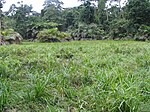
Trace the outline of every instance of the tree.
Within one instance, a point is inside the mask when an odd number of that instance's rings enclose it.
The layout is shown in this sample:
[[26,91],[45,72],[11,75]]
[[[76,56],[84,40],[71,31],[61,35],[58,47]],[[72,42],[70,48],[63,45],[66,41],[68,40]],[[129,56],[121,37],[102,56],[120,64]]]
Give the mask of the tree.
[[137,24],[142,25],[140,24],[150,25],[150,1],[148,0],[129,0],[127,6],[127,11],[128,17],[126,18],[130,19],[133,24]]
[[95,21],[95,18],[94,15],[95,17],[94,12],[95,11],[93,6],[90,5],[92,4],[88,1],[87,1],[85,2],[84,3],[84,4],[80,6],[80,21],[85,23],[88,24],[96,22]]
[[121,0],[80,0],[78,1],[83,1],[84,3],[88,1],[89,2],[93,2],[91,1],[97,2],[98,6],[98,10],[96,15],[94,16],[97,18],[97,22],[100,24],[105,24],[103,23],[107,20],[108,22],[109,18],[109,15],[108,8],[106,8],[106,3],[107,5],[109,1],[109,5],[112,6],[111,4],[113,4],[113,2],[118,2],[120,11],[121,9]]
[[18,5],[20,6],[17,6],[14,4],[11,5],[9,11],[7,12],[7,16],[9,16],[9,18],[10,18],[12,22],[11,21],[11,25],[14,30],[22,35],[22,37],[26,38],[27,34],[28,25],[31,24],[33,19],[29,19],[36,15],[33,14],[36,14],[35,11],[32,11],[32,5],[27,5],[22,3],[24,2],[18,2]]
[[1,37],[2,39],[1,35],[2,25],[2,12],[1,8],[3,8],[3,3],[5,3],[5,1],[4,0],[0,0],[0,43],[1,41]]
[[58,0],[45,0],[44,3],[44,7],[49,7],[50,5],[54,5],[56,7],[61,10],[62,8],[63,2]]
[[41,12],[41,15],[44,20],[51,22],[59,22],[59,24],[62,20],[62,19],[61,15],[63,2],[62,2],[58,0],[45,0],[44,4],[44,8]]
[[70,27],[75,27],[76,24],[79,20],[79,13],[78,8],[74,7],[75,8],[65,8],[62,12],[63,22],[64,20],[63,24],[64,30],[68,30],[66,29]]

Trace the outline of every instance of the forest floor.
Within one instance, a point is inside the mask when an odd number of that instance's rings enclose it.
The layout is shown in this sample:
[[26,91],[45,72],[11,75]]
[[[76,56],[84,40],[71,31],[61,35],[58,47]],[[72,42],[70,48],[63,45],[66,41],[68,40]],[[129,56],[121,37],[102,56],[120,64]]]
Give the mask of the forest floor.
[[78,41],[74,42],[54,43],[24,43],[20,45],[16,45],[0,46],[0,112],[70,112],[132,112],[149,112],[150,108],[150,43],[146,42],[122,41]]

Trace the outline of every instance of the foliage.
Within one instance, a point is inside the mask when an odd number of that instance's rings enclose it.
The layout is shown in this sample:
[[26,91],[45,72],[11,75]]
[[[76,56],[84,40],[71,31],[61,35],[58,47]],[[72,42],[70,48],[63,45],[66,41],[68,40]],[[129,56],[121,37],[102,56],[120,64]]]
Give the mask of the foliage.
[[150,10],[150,4],[149,0],[141,0],[143,1],[139,0],[129,0],[127,7],[128,17],[134,24],[138,24],[143,25],[141,24],[150,25],[150,21],[149,16],[150,18],[150,12],[149,14]]
[[94,15],[95,11],[93,6],[90,5],[92,4],[88,1],[86,1],[85,3],[84,1],[83,7],[81,4],[80,9],[80,21],[86,23],[87,24],[94,23],[95,22],[95,18]]
[[[77,35],[82,32],[86,35],[89,34],[89,38],[90,37],[94,38],[98,36],[95,35],[102,35],[111,39],[129,37],[134,38],[134,36],[138,34],[140,29],[140,26],[143,25],[149,26],[150,21],[150,4],[149,0],[128,0],[127,3],[122,6],[124,4],[121,5],[122,0],[79,0],[83,2],[80,6],[71,8],[63,8],[63,2],[60,0],[45,0],[44,5],[43,3],[44,8],[41,11],[41,13],[38,13],[32,10],[32,5],[27,5],[20,1],[18,5],[14,4],[10,7],[9,11],[3,14],[4,15],[3,20],[4,20],[2,26],[4,29],[7,28],[12,28],[17,32],[18,32],[22,35],[24,39],[36,39],[38,33],[44,29],[49,29],[57,27],[60,31],[71,31],[70,34],[73,32],[79,33]],[[93,29],[96,29],[94,30],[90,29],[90,25],[94,23],[98,27]],[[82,30],[78,27],[83,25],[81,24],[85,24],[85,29],[84,27],[82,31],[79,30]],[[97,5],[94,4],[93,1],[97,3]],[[55,24],[54,26],[51,24]]]
[[109,13],[108,18],[109,16],[108,20],[111,21],[115,19],[119,19],[120,13],[120,7],[119,9],[117,5],[115,5],[107,9],[108,15]]
[[37,38],[39,40],[42,42],[48,42],[50,38],[51,39],[57,39],[57,41],[61,41],[59,40],[68,36],[68,34],[67,33],[58,31],[58,28],[53,28],[51,29],[47,29],[49,30],[45,29],[43,30],[38,33]]
[[144,36],[150,37],[150,26],[145,25],[141,25],[139,29],[138,28],[138,33],[141,35],[146,35]]
[[33,23],[38,22],[40,21],[39,17],[40,18],[37,12],[33,11],[32,10],[32,5],[28,6],[30,5],[23,4],[23,2],[18,2],[18,5],[12,4],[8,12],[6,12],[6,16],[8,16],[10,20],[9,21],[11,22],[8,22],[9,27],[13,28],[16,32],[20,33],[23,38],[27,38],[27,31],[29,24],[33,24],[31,23],[35,22]]
[[[11,91],[9,83],[6,81],[1,81],[0,79],[0,111],[4,110],[3,109],[3,106],[9,104],[9,98],[11,94]],[[1,65],[0,67],[0,75],[1,73]]]
[[79,20],[78,16],[80,15],[77,8],[65,8],[67,9],[63,10],[62,14],[64,19],[63,22],[63,28],[64,30],[68,30],[69,27],[73,27],[74,28]]
[[15,32],[14,31],[13,29],[6,29],[2,31],[1,32],[3,36],[7,36]]
[[52,22],[35,22],[30,24],[29,23],[28,28],[26,32],[26,37],[29,39],[36,39],[36,37],[40,30],[41,32],[43,29],[47,29],[59,27],[60,25],[56,23]]
[[13,30],[14,29],[6,29],[2,31],[1,32],[1,33],[3,36],[2,44],[5,44],[3,45],[8,44],[14,44],[12,43],[20,44],[23,39],[21,35]]
[[43,11],[42,9],[41,11],[41,15],[43,19],[47,21],[52,22],[60,23],[62,21],[61,16],[61,14],[62,10],[61,12],[62,8],[63,2],[62,2],[58,0],[45,0],[44,7]]
[[5,3],[5,0],[0,0],[0,9],[3,8],[3,4]]
[[29,111],[27,112],[34,111],[82,111],[89,112],[87,111],[97,112],[101,111],[114,112],[126,111],[139,112],[143,111],[147,112],[150,110],[149,103],[150,102],[149,97],[150,86],[149,82],[150,66],[150,60],[149,56],[150,52],[150,47],[148,42],[120,41],[79,41],[81,42],[49,43],[24,43],[20,45],[0,46],[0,111]]
[[74,40],[87,39],[96,39],[100,40],[103,39],[104,34],[104,30],[102,30],[102,28],[96,24],[92,23],[87,25],[88,24],[83,23],[79,23],[78,28],[74,30],[70,31],[72,35],[72,38],[76,39]]
[[[129,0],[127,4],[123,7],[121,7],[120,0],[94,0],[98,3],[98,7],[91,3],[93,0],[80,0],[84,2],[78,7],[70,8],[62,8],[63,3],[61,1],[57,0],[45,0],[44,7],[41,12],[42,13],[38,13],[32,10],[32,6],[27,5],[22,2],[18,2],[18,6],[14,4],[13,3],[8,12],[2,14],[2,28],[4,29],[8,29],[12,28],[16,31],[20,33],[25,39],[36,39],[38,33],[43,30],[46,29],[52,29],[57,27],[59,30],[57,36],[56,35],[50,35],[46,37],[58,38],[67,36],[69,36],[64,33],[60,33],[59,31],[67,31],[67,29],[70,34],[73,34],[73,39],[75,36],[76,40],[80,40],[84,38],[91,39],[105,39],[102,37],[105,37],[111,39],[124,39],[128,39],[133,38],[137,36],[147,38],[149,39],[149,28],[148,30],[149,24],[149,12],[150,4],[148,0],[144,0],[141,2],[138,0]],[[118,5],[113,5],[113,1],[118,3]],[[7,35],[5,31],[2,31],[3,35]],[[109,1],[110,5],[109,7],[106,7]],[[148,27],[143,27],[143,25],[147,26]]]
[[63,7],[60,5],[63,5],[63,2],[59,0],[45,0],[44,3],[45,8],[46,7],[50,7],[48,6],[53,5],[57,8],[60,9]]
[[138,30],[138,31],[135,36],[135,40],[139,40],[143,41],[150,40],[150,26],[145,25],[141,25]]
[[126,37],[127,36],[129,31],[128,32],[129,27],[128,29],[129,25],[129,21],[125,19],[115,19],[117,20],[113,20],[111,23],[110,32],[110,37],[114,38],[113,39],[117,38],[121,38],[119,39]]

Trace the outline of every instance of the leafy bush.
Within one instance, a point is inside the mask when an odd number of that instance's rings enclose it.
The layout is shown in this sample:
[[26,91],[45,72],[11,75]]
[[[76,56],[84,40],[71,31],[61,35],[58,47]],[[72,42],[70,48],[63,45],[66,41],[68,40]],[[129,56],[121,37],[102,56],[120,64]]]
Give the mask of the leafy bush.
[[61,24],[59,24],[52,22],[39,22],[35,23],[32,23],[27,26],[26,37],[27,38],[29,39],[34,38],[35,39],[39,31],[41,31],[45,29],[51,29],[61,26]]
[[72,31],[71,32],[72,36],[76,41],[76,39],[79,40],[82,38],[82,39],[86,39],[84,38],[89,39],[102,39],[102,36],[104,36],[104,30],[101,30],[103,29],[96,24],[92,23],[88,25],[83,23],[79,23],[78,28]]
[[59,42],[61,39],[66,37],[70,35],[68,34],[67,33],[58,31],[58,28],[53,28],[51,29],[45,29],[39,32],[37,36],[38,40],[42,42]]
[[129,25],[129,21],[124,19],[119,19],[121,20],[115,19],[117,20],[113,20],[111,23],[110,30],[110,35],[113,39],[117,38],[121,38],[119,39],[123,38],[127,36],[128,30],[127,30]]
[[144,35],[148,37],[150,37],[150,26],[145,25],[141,25],[138,30],[138,34],[140,35]]
[[7,36],[15,32],[14,29],[6,29],[2,31],[2,35],[5,36]]
[[60,32],[56,35],[58,35],[58,37],[63,38],[71,36],[67,33],[65,32],[64,32]]
[[14,31],[14,29],[6,29],[2,31],[1,31],[4,38],[3,40],[3,44],[11,44],[16,43],[17,44],[21,43],[22,38],[23,39],[21,35],[17,32]]
[[134,34],[134,39],[137,41],[143,41],[150,40],[150,26],[144,25],[143,25],[139,26],[139,27],[135,35]]
[[95,24],[94,25],[93,23],[89,25],[88,28],[88,36],[96,39],[102,39],[102,36],[104,36],[104,30],[103,30]]

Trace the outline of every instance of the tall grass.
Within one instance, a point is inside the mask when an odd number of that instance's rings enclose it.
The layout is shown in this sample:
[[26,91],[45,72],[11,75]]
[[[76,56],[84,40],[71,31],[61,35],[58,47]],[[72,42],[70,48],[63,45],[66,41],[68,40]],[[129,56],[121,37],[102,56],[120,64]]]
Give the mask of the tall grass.
[[11,92],[11,91],[10,87],[9,82],[5,81],[0,81],[0,110],[4,110],[2,109],[6,106],[4,105],[8,105],[10,100]]
[[150,103],[150,59],[150,43],[144,42],[120,41],[81,41],[83,42],[57,43],[50,43],[45,44],[41,43],[24,43],[20,45],[0,46],[0,111],[6,111],[10,112],[15,111],[27,112],[26,111],[64,112],[77,112],[81,111],[86,112],[148,112],[150,109],[149,107]]

